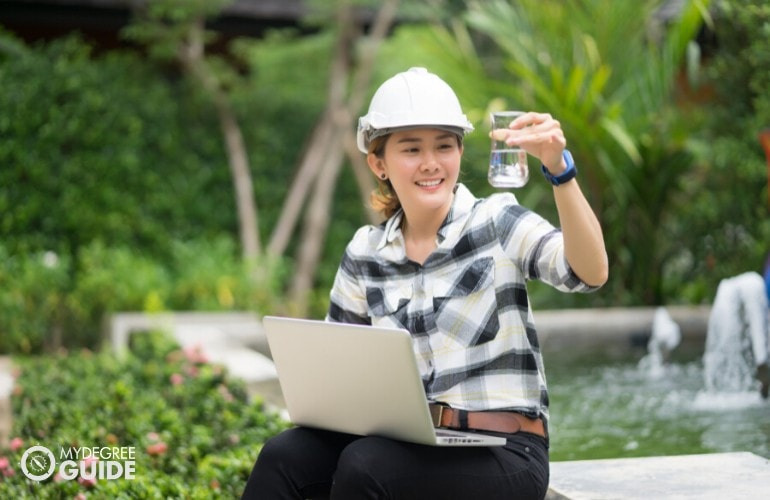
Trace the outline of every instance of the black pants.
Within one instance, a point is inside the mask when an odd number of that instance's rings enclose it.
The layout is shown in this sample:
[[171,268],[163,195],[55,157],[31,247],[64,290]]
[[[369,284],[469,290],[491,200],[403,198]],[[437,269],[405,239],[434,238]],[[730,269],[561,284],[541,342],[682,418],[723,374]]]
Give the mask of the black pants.
[[275,500],[331,498],[335,500],[396,499],[462,499],[483,500],[541,499],[545,497],[549,478],[548,441],[544,438],[528,433],[506,434],[507,444],[502,447],[438,447],[415,444],[377,437],[365,437],[301,427],[286,430],[266,442],[251,473],[242,498]]

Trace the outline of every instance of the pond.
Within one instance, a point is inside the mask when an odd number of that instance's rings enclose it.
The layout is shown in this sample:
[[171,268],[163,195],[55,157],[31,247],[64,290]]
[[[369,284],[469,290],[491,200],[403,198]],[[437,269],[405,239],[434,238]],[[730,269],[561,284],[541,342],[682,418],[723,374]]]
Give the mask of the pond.
[[566,352],[544,352],[551,401],[551,461],[557,461],[745,451],[770,459],[770,403],[759,396],[759,392],[729,393],[707,393],[704,388],[702,349],[691,348],[676,350],[672,361],[661,373],[655,374],[639,366],[639,361],[646,353],[642,350],[619,355]]

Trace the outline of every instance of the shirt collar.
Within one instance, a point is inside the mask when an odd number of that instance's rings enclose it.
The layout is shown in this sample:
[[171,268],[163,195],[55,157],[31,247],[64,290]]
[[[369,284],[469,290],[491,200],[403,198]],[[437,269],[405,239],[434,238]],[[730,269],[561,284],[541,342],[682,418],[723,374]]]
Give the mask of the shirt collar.
[[378,250],[381,249],[401,236],[401,224],[404,214],[403,209],[399,209],[396,213],[387,220],[385,224],[384,235],[378,246]]
[[[458,183],[455,189],[455,194],[448,214],[438,231],[438,237],[440,243],[447,237],[448,231],[453,222],[457,221],[465,217],[472,209],[477,200],[464,184]],[[404,215],[403,209],[400,209],[386,221],[383,236],[377,247],[378,251],[402,236],[401,231],[401,225]]]
[[449,230],[453,223],[464,219],[471,211],[477,200],[464,184],[458,183],[455,189],[455,194],[452,205],[448,214],[438,231],[439,242],[443,242],[447,236]]

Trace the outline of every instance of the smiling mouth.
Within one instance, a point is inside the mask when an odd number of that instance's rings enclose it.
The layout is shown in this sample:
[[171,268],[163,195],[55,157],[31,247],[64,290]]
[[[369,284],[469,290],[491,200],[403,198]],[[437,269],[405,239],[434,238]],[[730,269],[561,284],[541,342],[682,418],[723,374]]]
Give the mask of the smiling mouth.
[[443,179],[439,179],[437,180],[425,181],[417,182],[416,184],[421,187],[433,187],[437,186],[443,182]]

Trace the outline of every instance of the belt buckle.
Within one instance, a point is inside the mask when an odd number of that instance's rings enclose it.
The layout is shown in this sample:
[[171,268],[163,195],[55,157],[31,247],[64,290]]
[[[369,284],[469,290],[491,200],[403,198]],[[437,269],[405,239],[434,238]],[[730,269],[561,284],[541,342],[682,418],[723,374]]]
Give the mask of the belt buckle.
[[433,423],[434,427],[441,427],[441,421],[443,414],[444,406],[439,404],[429,404],[429,409]]

